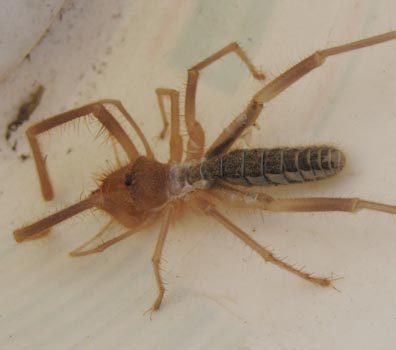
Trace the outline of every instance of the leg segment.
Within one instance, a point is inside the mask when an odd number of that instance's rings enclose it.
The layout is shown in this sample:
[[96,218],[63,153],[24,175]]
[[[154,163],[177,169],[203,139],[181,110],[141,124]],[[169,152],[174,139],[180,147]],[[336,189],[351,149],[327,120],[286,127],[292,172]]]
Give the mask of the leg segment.
[[117,168],[121,168],[122,166],[122,164],[117,147],[115,140],[112,138],[111,137],[111,141],[115,157],[116,164]]
[[205,154],[205,158],[207,159],[225,152],[229,149],[236,139],[238,139],[245,129],[253,125],[263,108],[263,104],[270,101],[287,88],[314,69],[322,65],[327,57],[370,46],[396,39],[396,31],[394,31],[357,41],[323,50],[317,51],[308,57],[289,69],[265,86],[254,95],[246,110],[234,119],[209,148]]
[[81,212],[94,207],[98,204],[98,196],[92,194],[91,196],[83,200],[60,211],[53,214],[34,223],[14,231],[14,238],[17,242],[21,242],[26,240],[40,238],[48,234],[50,228],[67,219]]
[[103,99],[96,102],[98,103],[105,104],[109,104],[115,106],[122,114],[135,131],[140,139],[141,140],[146,152],[146,157],[149,159],[155,159],[153,152],[146,138],[141,130],[130,114],[127,112],[125,108],[120,101],[111,99]]
[[170,147],[170,162],[180,163],[182,158],[183,150],[183,143],[182,138],[180,134],[180,122],[179,99],[179,93],[177,90],[165,88],[159,88],[155,90],[164,126],[160,134],[160,138],[162,139],[165,137],[169,124],[167,120],[164,104],[164,97],[169,95],[171,106],[171,124]]
[[148,225],[142,225],[131,229],[126,232],[106,241],[102,241],[102,243],[98,245],[93,248],[85,249],[88,246],[94,241],[100,239],[103,234],[113,225],[115,221],[112,218],[96,235],[68,254],[73,257],[79,257],[101,252],[113,245],[125,239],[138,232],[142,229]]
[[154,303],[151,308],[152,312],[158,310],[161,304],[164,294],[165,290],[163,281],[160,272],[160,266],[162,253],[169,226],[172,214],[172,208],[168,207],[163,218],[161,229],[152,259],[153,268],[158,289],[158,295]]
[[321,198],[304,198],[282,199],[275,199],[270,202],[265,210],[283,212],[302,212],[325,211],[336,211],[355,212],[361,209],[375,210],[392,214],[396,214],[396,206],[389,205],[381,203],[363,200],[358,198],[327,198],[323,197]]
[[42,153],[37,138],[38,135],[60,125],[81,117],[91,114],[100,121],[105,129],[119,142],[131,161],[135,160],[139,155],[135,146],[116,119],[111,115],[103,105],[103,103],[111,103],[116,105],[117,107],[122,106],[118,101],[104,100],[66,112],[45,120],[27,129],[26,133],[31,147],[39,177],[42,193],[45,200],[51,200],[53,197],[53,189],[45,162],[45,158]]
[[254,78],[261,80],[265,79],[264,74],[255,68],[248,57],[237,43],[233,42],[228,45],[199,63],[188,70],[188,76],[186,92],[185,107],[185,117],[187,129],[189,135],[189,139],[187,147],[187,160],[198,159],[202,158],[204,146],[204,132],[200,124],[196,119],[196,112],[195,110],[197,85],[199,77],[200,71],[229,53],[234,52],[246,65]]
[[316,277],[311,274],[296,268],[277,257],[267,248],[261,245],[238,227],[235,225],[227,218],[218,211],[217,211],[215,207],[207,201],[200,198],[200,203],[198,204],[203,212],[207,215],[212,217],[220,223],[236,236],[244,242],[263,258],[265,261],[270,262],[285,270],[286,270],[310,282],[322,286],[331,286],[331,279],[329,278]]
[[392,205],[364,200],[357,198],[336,198],[326,197],[279,199],[275,199],[270,196],[263,193],[256,193],[240,190],[222,183],[218,188],[222,188],[226,191],[219,193],[219,196],[224,197],[233,204],[239,206],[255,208],[261,210],[276,212],[309,212],[334,211],[355,212],[361,209],[365,209],[389,213],[390,214],[396,214],[396,206]]

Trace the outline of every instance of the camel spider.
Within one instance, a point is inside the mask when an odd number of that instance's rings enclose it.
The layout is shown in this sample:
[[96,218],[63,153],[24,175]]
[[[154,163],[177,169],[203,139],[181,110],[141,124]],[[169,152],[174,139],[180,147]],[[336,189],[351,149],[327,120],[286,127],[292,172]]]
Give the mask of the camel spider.
[[[81,256],[102,251],[160,219],[162,224],[152,259],[153,268],[158,289],[158,295],[151,308],[156,311],[160,306],[165,292],[160,270],[161,255],[170,224],[182,207],[188,206],[217,221],[249,246],[264,259],[319,286],[331,286],[331,278],[318,277],[294,267],[276,256],[238,227],[216,208],[217,203],[226,200],[234,205],[276,212],[339,211],[354,212],[362,208],[396,214],[396,206],[368,201],[357,198],[306,198],[276,199],[254,190],[256,186],[298,183],[326,178],[339,172],[344,166],[345,158],[342,152],[332,147],[322,146],[299,148],[257,149],[241,149],[228,152],[233,144],[247,128],[253,125],[262,110],[264,105],[312,70],[324,63],[327,57],[396,39],[396,30],[361,40],[318,51],[287,70],[262,88],[252,97],[246,109],[225,128],[209,148],[205,150],[205,135],[200,123],[196,119],[195,105],[196,91],[200,71],[227,54],[234,53],[245,63],[255,79],[264,80],[264,75],[256,69],[237,43],[232,43],[197,64],[188,70],[188,75],[185,102],[185,121],[188,134],[186,156],[183,162],[183,144],[179,129],[180,118],[179,109],[179,94],[175,89],[162,88],[155,90],[164,124],[161,135],[164,136],[168,126],[164,109],[164,98],[169,98],[171,103],[170,138],[170,158],[167,164],[158,162],[141,130],[119,101],[106,99],[54,116],[28,128],[26,132],[33,154],[44,200],[53,199],[53,191],[43,155],[37,139],[38,135],[62,124],[89,114],[97,118],[110,135],[119,143],[129,158],[129,163],[105,176],[98,189],[79,202],[34,223],[14,231],[15,240],[19,242],[46,235],[51,227],[87,209],[96,208],[107,213],[112,217],[96,236],[70,253],[73,256]],[[145,148],[145,155],[140,155],[133,142],[108,110],[105,105],[112,105],[117,108],[136,131]],[[116,221],[127,228],[126,232],[89,249],[85,249],[90,242],[102,235]],[[245,188],[252,187],[248,192]]]

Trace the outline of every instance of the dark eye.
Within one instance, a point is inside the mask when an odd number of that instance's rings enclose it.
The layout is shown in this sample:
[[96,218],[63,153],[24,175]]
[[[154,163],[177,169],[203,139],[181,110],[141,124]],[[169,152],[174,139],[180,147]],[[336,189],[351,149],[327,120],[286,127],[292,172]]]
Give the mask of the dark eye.
[[128,186],[132,185],[133,181],[133,177],[132,173],[129,173],[125,174],[125,179],[124,183],[127,187]]

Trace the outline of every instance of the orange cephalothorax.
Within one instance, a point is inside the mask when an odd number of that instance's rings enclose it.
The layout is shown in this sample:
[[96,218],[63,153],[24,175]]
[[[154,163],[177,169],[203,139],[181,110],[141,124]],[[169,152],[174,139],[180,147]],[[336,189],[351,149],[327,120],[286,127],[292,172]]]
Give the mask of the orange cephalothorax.
[[147,218],[150,214],[163,206],[169,200],[168,189],[168,166],[164,164],[146,158],[142,156],[137,159],[134,163],[123,167],[115,171],[104,178],[100,187],[101,199],[98,207],[108,212],[126,226],[133,226]]
[[169,199],[168,180],[169,166],[146,158],[142,156],[138,158],[125,174],[123,182],[129,193],[138,211],[148,211],[162,207]]

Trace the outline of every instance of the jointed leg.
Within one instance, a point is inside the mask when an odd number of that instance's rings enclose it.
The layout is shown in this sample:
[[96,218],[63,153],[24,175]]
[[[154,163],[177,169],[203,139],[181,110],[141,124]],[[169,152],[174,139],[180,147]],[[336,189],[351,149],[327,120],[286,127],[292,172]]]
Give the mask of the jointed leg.
[[177,90],[165,88],[156,88],[155,92],[157,96],[157,100],[159,107],[161,116],[163,123],[163,128],[160,133],[159,137],[161,138],[159,139],[164,139],[168,129],[169,125],[166,114],[164,103],[164,96],[169,96],[171,104],[171,112],[173,105],[174,101],[172,98],[172,93],[175,93],[176,97],[177,100],[179,95]]
[[121,168],[122,164],[121,160],[117,147],[115,140],[112,138],[111,137],[111,141],[114,154],[117,168]]
[[106,241],[104,241],[100,244],[92,248],[83,250],[94,241],[100,239],[101,236],[113,225],[115,221],[112,218],[96,235],[68,254],[74,257],[85,256],[90,254],[99,253],[103,251],[113,245],[125,239],[138,232],[142,229],[148,225],[139,225],[138,227],[130,229],[126,232]]
[[261,80],[265,79],[264,74],[255,68],[245,53],[237,43],[233,42],[228,45],[199,63],[188,70],[188,76],[186,92],[185,107],[185,117],[187,129],[189,135],[189,139],[187,149],[187,160],[195,159],[199,159],[203,156],[204,140],[204,132],[200,124],[196,119],[195,107],[196,99],[196,90],[200,71],[229,53],[233,52],[239,56],[239,57],[247,66],[254,78]]
[[246,128],[252,126],[263,108],[263,104],[270,101],[287,88],[314,69],[322,65],[327,57],[354,50],[374,45],[396,39],[396,32],[390,32],[372,37],[342,45],[323,50],[317,51],[308,57],[289,69],[265,86],[254,95],[246,110],[234,119],[209,148],[205,155],[207,159],[225,152],[230,148],[233,143],[243,132]]
[[331,279],[329,278],[315,277],[311,274],[296,268],[277,257],[268,249],[257,242],[223,215],[209,202],[200,198],[200,203],[198,204],[203,212],[207,215],[212,217],[249,246],[266,261],[274,264],[281,268],[299,276],[308,281],[321,286],[331,286]]
[[85,242],[74,250],[69,253],[70,256],[82,256],[101,251],[101,250],[96,251],[98,247],[96,247],[93,249],[91,249],[83,251],[84,248],[86,247],[95,240],[100,238],[112,225],[114,222],[113,218],[112,220],[111,218],[102,228],[98,233],[87,241]]
[[183,150],[183,143],[182,138],[180,134],[180,122],[179,99],[179,93],[177,90],[165,88],[156,89],[157,98],[164,126],[160,134],[160,138],[162,139],[165,137],[169,124],[167,120],[164,104],[164,96],[169,96],[171,105],[171,124],[170,147],[170,162],[180,163],[182,158]]
[[219,193],[218,196],[225,197],[235,205],[246,206],[257,209],[275,212],[308,212],[331,211],[336,211],[355,212],[361,209],[373,210],[392,214],[396,214],[396,206],[392,205],[364,200],[357,198],[342,198],[322,197],[279,199],[275,199],[268,195],[263,193],[254,193],[234,188],[225,184],[220,184],[218,188],[224,188],[226,191]]
[[275,199],[270,202],[265,210],[283,212],[302,212],[325,211],[338,211],[353,212],[364,209],[379,211],[392,214],[396,214],[396,206],[389,205],[381,203],[363,200],[358,198],[332,198],[320,197],[318,198],[303,198],[281,199]]
[[96,102],[98,103],[105,104],[109,104],[117,107],[117,109],[121,112],[124,117],[136,132],[138,136],[142,142],[146,152],[146,157],[149,159],[155,159],[153,152],[146,138],[138,125],[134,120],[131,115],[127,112],[125,108],[120,101],[111,99],[103,99]]
[[26,240],[40,238],[48,234],[50,229],[50,228],[67,219],[81,212],[94,207],[98,204],[98,195],[93,194],[87,198],[58,212],[57,212],[29,225],[23,227],[14,231],[14,238],[17,242],[21,242]]
[[[30,127],[26,132],[31,147],[39,177],[43,197],[47,200],[53,199],[53,190],[46,166],[45,159],[41,151],[37,138],[38,135],[60,125],[81,117],[91,114],[100,121],[110,134],[112,136],[118,141],[127,154],[131,161],[135,160],[139,155],[135,146],[116,119],[111,115],[103,105],[102,102],[97,102],[58,115],[43,121]],[[105,103],[111,103],[111,101],[106,100]]]
[[172,214],[172,207],[168,206],[164,215],[160,233],[157,242],[154,253],[152,257],[152,263],[156,281],[158,288],[158,295],[154,303],[151,308],[152,311],[158,310],[161,304],[164,294],[165,290],[163,281],[160,272],[160,266],[162,253],[169,226]]

